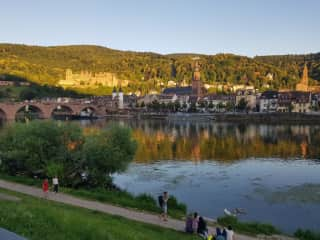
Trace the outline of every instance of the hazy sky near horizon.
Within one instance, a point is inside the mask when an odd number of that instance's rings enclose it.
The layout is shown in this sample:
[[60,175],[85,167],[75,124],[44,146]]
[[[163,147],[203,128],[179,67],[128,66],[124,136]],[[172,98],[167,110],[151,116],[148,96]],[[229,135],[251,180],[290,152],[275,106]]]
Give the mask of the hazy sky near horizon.
[[89,44],[99,45],[122,50],[147,51],[162,53],[191,52],[208,54],[225,53],[231,53],[251,56],[258,55],[307,53],[320,52],[320,0],[177,0],[57,0],[53,1],[41,0],[1,0],[0,29],[0,43],[20,43],[36,45],[56,45]]

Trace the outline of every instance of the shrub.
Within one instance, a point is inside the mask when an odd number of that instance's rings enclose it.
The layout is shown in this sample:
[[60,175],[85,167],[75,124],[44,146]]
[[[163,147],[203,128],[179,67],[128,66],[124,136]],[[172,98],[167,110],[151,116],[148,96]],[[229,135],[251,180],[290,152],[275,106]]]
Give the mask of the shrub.
[[10,125],[4,129],[0,137],[0,148],[1,170],[6,173],[11,175],[24,174],[27,176],[32,177],[36,175],[41,177],[59,175],[61,186],[76,186],[83,183],[82,174],[87,173],[88,179],[84,184],[89,184],[94,187],[105,187],[106,184],[111,182],[110,174],[125,170],[127,166],[133,159],[136,149],[136,143],[131,137],[131,131],[127,128],[114,125],[97,133],[92,133],[86,136],[80,127],[74,124],[51,121],[34,121],[27,124],[17,123]]
[[320,233],[312,232],[314,231],[306,230],[298,229],[294,234],[294,236],[301,240],[320,240]]
[[280,231],[270,224],[261,223],[255,222],[239,222],[237,218],[232,216],[224,216],[226,217],[221,217],[217,219],[218,223],[224,226],[232,226],[235,231],[236,231],[253,234],[262,234],[269,235],[282,233]]

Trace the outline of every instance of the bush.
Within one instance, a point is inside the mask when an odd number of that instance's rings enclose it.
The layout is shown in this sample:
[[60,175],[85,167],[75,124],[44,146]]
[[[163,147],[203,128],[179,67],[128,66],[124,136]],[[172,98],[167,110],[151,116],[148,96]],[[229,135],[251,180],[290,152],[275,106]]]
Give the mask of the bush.
[[261,223],[255,222],[239,222],[237,218],[232,216],[224,216],[226,217],[221,217],[217,219],[218,223],[224,226],[232,226],[235,231],[253,234],[263,234],[267,235],[280,234],[281,232],[273,226],[270,224]]
[[294,234],[294,236],[301,240],[320,240],[320,233],[312,232],[314,231],[306,230],[298,229]]
[[38,176],[42,177],[58,175],[62,186],[76,186],[83,183],[82,174],[87,172],[88,180],[84,182],[94,187],[100,186],[104,186],[111,181],[110,174],[125,170],[129,162],[132,161],[136,150],[136,143],[131,137],[131,132],[129,129],[114,125],[98,133],[84,134],[82,129],[78,125],[51,121],[34,121],[27,124],[17,123],[10,125],[2,131],[0,142],[0,158],[2,162],[0,167],[3,172],[12,175],[23,174],[30,177]]
[[170,196],[170,198],[168,200],[168,206],[170,206],[170,208],[182,211],[182,212],[186,213],[187,209],[186,205],[182,203],[179,203],[175,197],[174,196]]

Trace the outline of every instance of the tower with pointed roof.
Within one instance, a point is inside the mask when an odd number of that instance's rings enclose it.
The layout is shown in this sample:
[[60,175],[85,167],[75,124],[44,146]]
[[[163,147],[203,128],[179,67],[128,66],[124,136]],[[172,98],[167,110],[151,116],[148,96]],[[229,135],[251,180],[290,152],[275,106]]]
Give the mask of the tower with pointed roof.
[[309,85],[308,87],[309,82],[308,81],[308,70],[307,65],[305,62],[303,72],[301,80],[296,86],[296,90],[299,91],[305,91],[303,92],[309,91]]
[[202,86],[200,70],[199,64],[197,60],[196,60],[193,74],[192,83],[192,95],[199,97],[203,96],[202,95],[202,90],[203,86]]
[[118,101],[119,99],[118,107],[119,109],[123,109],[124,107],[124,99],[123,92],[121,86],[120,86],[118,94]]

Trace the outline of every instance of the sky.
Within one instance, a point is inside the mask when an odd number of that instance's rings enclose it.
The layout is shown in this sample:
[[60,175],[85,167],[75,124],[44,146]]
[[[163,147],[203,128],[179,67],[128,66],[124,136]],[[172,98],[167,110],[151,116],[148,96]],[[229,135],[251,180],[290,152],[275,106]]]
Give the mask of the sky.
[[296,54],[320,52],[320,0],[158,0],[7,0],[0,0],[0,43],[21,43],[31,45],[42,45],[46,46],[59,45],[88,44],[105,46],[113,49],[154,52],[166,54],[171,53],[201,53],[206,54],[231,53],[248,56],[282,54]]

